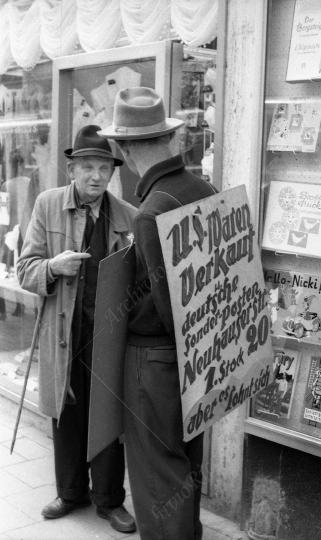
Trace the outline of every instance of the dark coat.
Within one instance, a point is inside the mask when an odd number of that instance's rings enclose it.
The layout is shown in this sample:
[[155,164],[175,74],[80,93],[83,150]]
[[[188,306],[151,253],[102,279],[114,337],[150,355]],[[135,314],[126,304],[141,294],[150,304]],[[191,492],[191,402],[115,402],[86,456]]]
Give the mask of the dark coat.
[[195,201],[214,195],[217,191],[213,186],[204,180],[186,171],[183,159],[179,155],[161,162],[149,169],[137,184],[136,193],[141,199],[141,204],[134,220],[134,230],[137,258],[136,285],[133,294],[133,306],[129,316],[129,329],[132,333],[145,336],[155,337],[157,344],[166,343],[170,337],[170,342],[175,343],[174,327],[171,304],[163,257],[156,221],[156,216]]

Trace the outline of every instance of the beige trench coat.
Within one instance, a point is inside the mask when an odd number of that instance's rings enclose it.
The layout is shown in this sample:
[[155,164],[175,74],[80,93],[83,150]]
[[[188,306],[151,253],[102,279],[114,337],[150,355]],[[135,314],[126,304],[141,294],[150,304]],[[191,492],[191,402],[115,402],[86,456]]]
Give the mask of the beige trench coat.
[[[71,344],[71,329],[79,276],[71,280],[62,275],[51,285],[47,285],[48,260],[67,249],[81,251],[83,237],[86,221],[86,210],[76,208],[74,191],[75,187],[73,182],[70,186],[48,190],[40,194],[36,201],[17,267],[19,280],[21,287],[39,295],[40,299],[40,313],[46,296],[39,336],[40,361],[39,366],[39,408],[44,414],[59,419],[64,407],[69,387],[72,355]],[[132,230],[132,224],[136,211],[134,207],[108,193],[109,203],[109,237],[108,241],[109,255],[131,244],[128,235]],[[75,225],[76,219],[78,224],[76,229]]]

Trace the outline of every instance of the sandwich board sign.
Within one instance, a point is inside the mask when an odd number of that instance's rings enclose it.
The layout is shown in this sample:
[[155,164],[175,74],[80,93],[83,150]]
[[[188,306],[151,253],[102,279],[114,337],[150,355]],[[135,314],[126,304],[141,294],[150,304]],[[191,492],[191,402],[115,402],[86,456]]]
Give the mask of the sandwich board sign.
[[185,441],[190,440],[260,391],[271,382],[273,356],[266,293],[260,256],[245,186],[240,186],[167,212],[156,217],[170,293],[174,322],[180,380],[180,387]]

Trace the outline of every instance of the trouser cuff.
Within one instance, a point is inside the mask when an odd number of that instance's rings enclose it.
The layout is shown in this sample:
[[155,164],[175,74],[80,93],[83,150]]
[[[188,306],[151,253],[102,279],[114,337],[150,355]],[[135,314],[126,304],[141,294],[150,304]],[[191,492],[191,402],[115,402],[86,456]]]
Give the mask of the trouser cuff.
[[91,491],[91,498],[93,502],[96,506],[108,507],[117,506],[121,506],[123,503],[125,499],[125,490],[123,487],[120,491],[110,494],[98,494]]
[[82,499],[88,497],[90,497],[90,493],[88,487],[78,488],[59,488],[57,485],[57,493],[58,497],[59,497],[66,500],[77,500]]

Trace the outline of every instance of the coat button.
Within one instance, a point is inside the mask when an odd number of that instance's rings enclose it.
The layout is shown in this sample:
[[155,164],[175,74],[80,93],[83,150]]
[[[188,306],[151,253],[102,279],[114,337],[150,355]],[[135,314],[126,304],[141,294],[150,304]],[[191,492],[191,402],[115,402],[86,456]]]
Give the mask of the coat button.
[[67,347],[67,343],[63,341],[62,342],[61,340],[60,345],[62,348],[66,348]]
[[83,280],[84,278],[84,276],[80,276],[80,280]]

